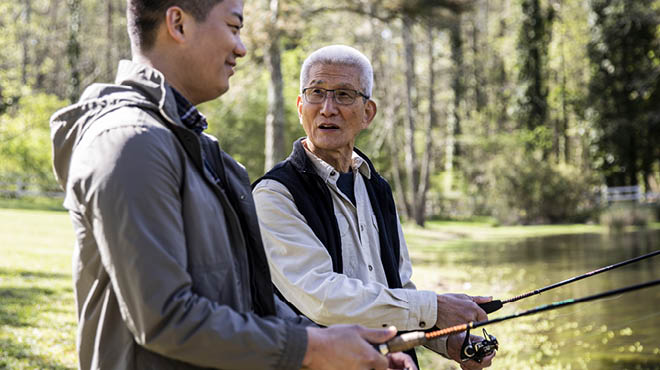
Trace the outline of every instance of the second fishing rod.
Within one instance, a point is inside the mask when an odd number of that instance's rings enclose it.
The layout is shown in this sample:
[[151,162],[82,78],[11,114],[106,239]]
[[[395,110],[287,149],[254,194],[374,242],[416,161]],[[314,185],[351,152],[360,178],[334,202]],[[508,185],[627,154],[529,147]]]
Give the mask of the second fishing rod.
[[[378,351],[385,355],[392,352],[398,352],[407,350],[427,343],[432,339],[453,334],[464,332],[469,332],[469,330],[513,319],[563,307],[575,304],[597,300],[604,298],[655,286],[660,284],[660,279],[629,286],[600,293],[584,297],[560,301],[544,305],[525,311],[493,319],[467,323],[429,332],[418,331],[405,333],[397,336],[385,343],[374,345]],[[495,340],[495,349],[498,343]],[[466,334],[466,339],[470,336]]]
[[504,300],[494,300],[489,302],[478,304],[486,313],[494,312],[502,308],[504,304],[513,302],[535,295],[540,294],[544,292],[570,283],[589,277],[608,271],[655,256],[660,254],[660,250],[656,250],[656,251],[643,255],[624,261],[607,266],[564,280],[542,288],[538,289]]

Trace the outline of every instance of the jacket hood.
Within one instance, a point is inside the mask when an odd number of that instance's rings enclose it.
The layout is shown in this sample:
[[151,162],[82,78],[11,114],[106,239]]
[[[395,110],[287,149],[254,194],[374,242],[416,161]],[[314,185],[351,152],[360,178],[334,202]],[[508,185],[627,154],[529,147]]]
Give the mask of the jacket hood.
[[167,92],[170,88],[161,72],[145,65],[124,60],[120,62],[115,84],[93,84],[85,90],[77,103],[59,110],[52,115],[50,122],[54,172],[60,186],[66,190],[70,162],[72,155],[78,144],[88,130],[98,118],[121,107],[132,106],[158,111],[169,121],[177,125],[181,125],[178,118],[176,104],[172,94]]

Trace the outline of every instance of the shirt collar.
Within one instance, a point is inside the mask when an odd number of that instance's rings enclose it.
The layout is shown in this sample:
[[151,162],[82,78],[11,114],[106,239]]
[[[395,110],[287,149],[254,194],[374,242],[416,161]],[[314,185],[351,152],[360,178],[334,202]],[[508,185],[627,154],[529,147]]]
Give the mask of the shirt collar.
[[200,135],[208,126],[205,116],[197,110],[197,108],[193,105],[182,95],[178,91],[172,87],[177,107],[177,109],[180,119],[185,126]]
[[[335,184],[338,177],[338,172],[329,164],[317,156],[308,149],[306,143],[306,138],[302,143],[306,154],[312,163],[318,175],[326,182],[330,179]],[[354,151],[352,153],[352,162],[351,167],[353,171],[357,170],[369,180],[371,177],[371,171],[366,161]]]

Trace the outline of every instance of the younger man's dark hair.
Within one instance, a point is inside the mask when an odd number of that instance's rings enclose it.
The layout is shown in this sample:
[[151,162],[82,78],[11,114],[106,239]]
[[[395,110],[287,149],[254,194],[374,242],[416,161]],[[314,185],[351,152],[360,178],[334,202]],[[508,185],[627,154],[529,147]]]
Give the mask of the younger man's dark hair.
[[186,12],[191,14],[197,22],[201,22],[205,21],[211,9],[223,0],[127,0],[127,9],[128,31],[132,42],[140,51],[147,51],[152,48],[155,42],[157,28],[163,22],[165,15],[167,9],[173,6],[178,6]]

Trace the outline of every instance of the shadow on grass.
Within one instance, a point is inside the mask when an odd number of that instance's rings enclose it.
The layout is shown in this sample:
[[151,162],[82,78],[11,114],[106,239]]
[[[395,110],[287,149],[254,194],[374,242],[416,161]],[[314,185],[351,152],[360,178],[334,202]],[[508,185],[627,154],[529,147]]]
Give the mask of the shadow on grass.
[[34,323],[35,318],[38,313],[39,307],[42,303],[48,303],[49,298],[53,296],[56,292],[51,289],[32,287],[2,287],[0,290],[0,317],[0,325],[18,327],[30,326]]
[[9,269],[0,267],[0,278],[5,277],[19,276],[24,279],[28,280],[33,279],[64,279],[69,280],[72,278],[71,274],[52,272],[34,271],[19,269]]
[[0,347],[3,351],[0,351],[0,369],[11,369],[17,367],[18,362],[28,361],[30,368],[39,369],[54,369],[59,370],[70,369],[68,367],[38,355],[34,354],[29,346],[23,343],[19,343],[10,339],[4,338],[0,338]]

